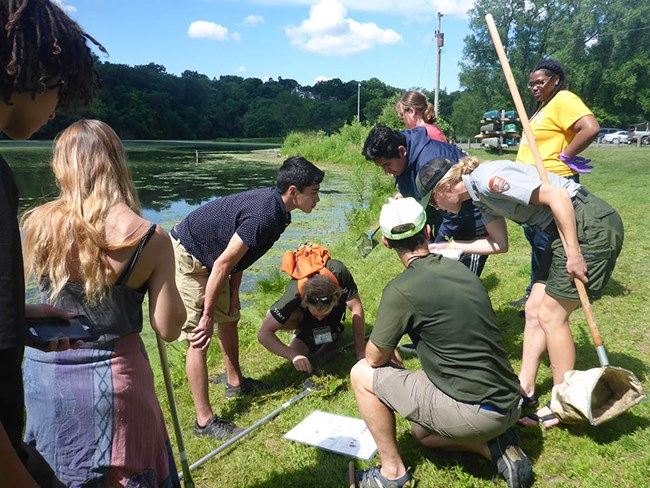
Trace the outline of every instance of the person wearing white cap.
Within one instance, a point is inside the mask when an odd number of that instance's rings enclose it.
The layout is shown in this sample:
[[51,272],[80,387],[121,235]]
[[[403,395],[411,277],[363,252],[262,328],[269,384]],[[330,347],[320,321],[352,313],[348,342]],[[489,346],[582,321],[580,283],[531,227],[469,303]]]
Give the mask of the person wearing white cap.
[[[529,486],[533,477],[532,468],[512,428],[521,413],[519,383],[502,346],[500,334],[488,295],[479,278],[459,262],[429,253],[428,244],[431,231],[423,208],[413,197],[389,201],[382,209],[380,223],[383,244],[396,252],[405,268],[383,291],[375,323],[366,347],[366,356],[351,369],[351,382],[360,412],[378,447],[382,465],[355,472],[359,486],[413,486],[412,475],[405,466],[397,448],[395,411],[412,422],[412,433],[417,442],[428,448],[475,452],[490,460],[511,488]],[[395,348],[405,333],[414,342],[423,370],[405,370]]]

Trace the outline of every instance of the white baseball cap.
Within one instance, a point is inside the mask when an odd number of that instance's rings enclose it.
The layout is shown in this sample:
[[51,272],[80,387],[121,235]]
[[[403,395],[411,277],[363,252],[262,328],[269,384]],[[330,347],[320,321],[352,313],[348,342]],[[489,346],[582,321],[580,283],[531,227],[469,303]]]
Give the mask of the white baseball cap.
[[382,233],[387,239],[396,240],[402,240],[413,236],[421,231],[426,224],[426,214],[423,208],[414,198],[409,197],[398,199],[389,199],[389,203],[383,205],[379,220]]

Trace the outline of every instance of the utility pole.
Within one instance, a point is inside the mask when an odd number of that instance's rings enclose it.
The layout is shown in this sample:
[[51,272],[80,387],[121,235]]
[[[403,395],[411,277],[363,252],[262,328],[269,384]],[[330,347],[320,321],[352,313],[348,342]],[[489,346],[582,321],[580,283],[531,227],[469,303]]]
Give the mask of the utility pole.
[[438,27],[435,33],[436,40],[437,44],[437,52],[436,75],[435,95],[434,100],[434,109],[436,117],[438,117],[439,95],[440,80],[441,56],[441,50],[444,45],[444,35],[441,31],[441,19],[444,15],[438,11]]
[[358,82],[358,87],[357,106],[357,119],[360,123],[360,92],[361,82]]

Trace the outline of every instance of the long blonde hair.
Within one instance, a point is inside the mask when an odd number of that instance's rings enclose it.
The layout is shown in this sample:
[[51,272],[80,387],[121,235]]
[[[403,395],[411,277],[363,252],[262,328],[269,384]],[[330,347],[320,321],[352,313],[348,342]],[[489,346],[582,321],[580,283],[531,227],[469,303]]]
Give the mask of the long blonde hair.
[[433,195],[435,195],[446,190],[450,187],[458,183],[462,180],[462,175],[472,173],[481,163],[484,163],[477,158],[472,156],[467,156],[460,159],[458,163],[452,166],[438,182],[433,189]]
[[428,100],[425,95],[417,91],[407,91],[396,104],[396,110],[406,110],[413,108],[417,114],[421,117],[424,123],[431,124],[435,123],[436,119],[435,110],[432,104]]
[[55,200],[30,210],[23,215],[21,221],[24,231],[24,248],[26,272],[31,273],[39,279],[46,277],[51,281],[50,298],[56,297],[70,277],[70,270],[77,270],[81,276],[89,302],[93,303],[106,295],[115,278],[107,257],[107,252],[133,246],[140,236],[115,244],[106,242],[105,221],[109,211],[116,204],[123,203],[140,216],[140,205],[120,139],[108,125],[98,120],[79,120],[71,125],[56,137],[52,167],[60,194]]

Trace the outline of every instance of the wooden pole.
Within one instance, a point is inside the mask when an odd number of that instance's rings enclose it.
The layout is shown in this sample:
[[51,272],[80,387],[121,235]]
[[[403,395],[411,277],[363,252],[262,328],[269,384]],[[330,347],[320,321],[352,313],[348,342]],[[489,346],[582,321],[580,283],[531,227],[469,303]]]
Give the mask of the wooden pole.
[[[494,44],[509,88],[517,111],[519,115],[525,135],[529,145],[538,171],[541,179],[545,183],[549,183],[548,176],[524,107],[518,89],[502,44],[493,18],[491,14],[487,14],[485,17],[488,28]],[[584,285],[579,279],[575,279],[574,281],[590,330],[594,344],[598,347],[602,347],[603,343],[598,329],[596,325],[589,299]],[[566,248],[566,243],[564,237],[557,227],[564,247]]]
[[354,461],[350,461],[349,463],[348,470],[349,484],[349,488],[356,488],[355,469]]

